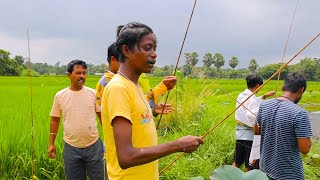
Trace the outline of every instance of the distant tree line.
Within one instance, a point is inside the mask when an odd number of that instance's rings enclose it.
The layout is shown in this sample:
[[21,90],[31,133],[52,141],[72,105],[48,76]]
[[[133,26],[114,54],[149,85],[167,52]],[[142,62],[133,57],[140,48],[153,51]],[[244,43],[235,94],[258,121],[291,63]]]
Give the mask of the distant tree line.
[[[252,73],[256,73],[265,79],[269,78],[273,74],[281,67],[282,63],[272,64],[260,67],[255,59],[251,59],[247,68],[236,69],[239,63],[238,57],[233,56],[228,61],[229,68],[221,68],[225,65],[226,61],[225,57],[220,53],[207,53],[202,57],[203,67],[197,67],[199,60],[199,56],[197,52],[188,52],[184,54],[186,64],[177,69],[185,76],[192,78],[243,78]],[[58,61],[53,65],[45,63],[30,63],[29,59],[19,55],[12,58],[10,56],[10,52],[0,49],[0,76],[28,76],[31,74],[32,76],[51,75],[65,75],[67,70],[67,65],[60,65],[60,61]],[[304,74],[308,80],[320,80],[320,58],[302,58],[299,63],[287,66],[281,73],[281,79],[286,76],[288,72],[299,72]],[[161,77],[173,74],[174,65],[167,65],[162,67],[156,67],[153,69],[152,76]],[[105,64],[95,65],[88,63],[88,75],[94,75],[97,73],[102,73],[109,67]],[[29,67],[33,68],[31,72],[28,69]]]

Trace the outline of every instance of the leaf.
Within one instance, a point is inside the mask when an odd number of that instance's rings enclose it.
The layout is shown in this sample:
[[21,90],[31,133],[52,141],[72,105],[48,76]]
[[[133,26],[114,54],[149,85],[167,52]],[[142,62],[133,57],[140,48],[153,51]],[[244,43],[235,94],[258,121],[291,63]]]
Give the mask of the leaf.
[[230,165],[224,165],[218,168],[213,171],[213,175],[209,178],[212,180],[222,180],[226,179],[231,180],[257,180],[255,179],[264,180],[268,180],[267,176],[262,171],[258,170],[252,170],[248,172],[245,173],[240,170],[240,169]]

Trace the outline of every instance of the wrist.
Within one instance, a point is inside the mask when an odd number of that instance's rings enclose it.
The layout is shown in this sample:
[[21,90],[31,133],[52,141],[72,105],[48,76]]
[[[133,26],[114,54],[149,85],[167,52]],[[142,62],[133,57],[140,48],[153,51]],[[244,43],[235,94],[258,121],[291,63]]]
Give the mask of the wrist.
[[172,146],[174,150],[174,152],[184,152],[184,148],[181,146],[180,145],[179,140],[175,140],[171,142]]
[[57,133],[50,132],[49,135],[52,135],[57,136]]

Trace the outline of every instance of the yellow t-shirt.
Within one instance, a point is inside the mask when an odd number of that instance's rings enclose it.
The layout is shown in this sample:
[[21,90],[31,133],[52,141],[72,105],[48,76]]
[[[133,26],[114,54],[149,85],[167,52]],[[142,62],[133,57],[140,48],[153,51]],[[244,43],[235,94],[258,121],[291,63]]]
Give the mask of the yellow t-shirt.
[[159,100],[163,94],[167,91],[167,87],[161,82],[159,84],[149,91],[146,95],[147,99],[149,100],[153,100],[155,104],[158,104],[159,102]]
[[103,92],[105,87],[108,83],[113,77],[115,74],[113,72],[106,70],[105,69],[104,75],[101,77],[96,86],[96,102],[100,107],[101,105],[101,101]]
[[151,88],[150,87],[149,80],[146,74],[144,73],[142,73],[139,78],[138,80],[138,84],[139,84],[143,91],[143,94],[147,94],[149,92]]
[[162,95],[167,91],[167,88],[162,82],[157,85],[157,86],[152,89],[150,87],[149,81],[147,75],[144,73],[142,73],[139,78],[138,80],[138,84],[140,85],[143,90],[143,92],[147,97],[148,100],[154,100],[154,103],[157,104],[159,103],[159,100]]
[[112,120],[117,116],[121,116],[129,120],[132,125],[132,143],[134,147],[139,148],[154,146],[158,144],[157,138],[157,134],[153,118],[151,109],[146,99],[140,86],[136,85],[131,81],[122,76],[117,74],[112,79],[105,88],[102,99],[102,115],[104,138],[106,146],[108,176],[110,180],[150,180],[159,179],[158,170],[158,160],[146,164],[133,167],[124,170],[119,167],[114,139],[113,129],[111,125]]

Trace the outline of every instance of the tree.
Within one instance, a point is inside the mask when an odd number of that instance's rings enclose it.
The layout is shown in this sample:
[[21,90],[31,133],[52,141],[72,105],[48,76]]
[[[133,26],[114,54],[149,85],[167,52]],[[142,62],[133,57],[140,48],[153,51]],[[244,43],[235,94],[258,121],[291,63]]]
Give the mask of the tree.
[[[283,64],[282,63],[278,63],[276,64],[271,64],[264,66],[260,68],[259,67],[258,73],[263,79],[267,79],[271,77]],[[288,66],[286,67],[282,70],[280,75],[280,79],[283,79],[287,76],[288,72]],[[278,76],[276,76],[273,78],[274,80],[278,78]]]
[[215,67],[216,67],[218,71],[221,71],[221,79],[222,77],[222,72],[220,68],[224,65],[225,61],[225,60],[222,54],[220,53],[215,53],[213,63]]
[[239,62],[237,58],[236,57],[232,57],[230,61],[229,62],[230,67],[234,70],[234,69],[238,64]]
[[0,75],[5,76],[16,76],[20,75],[23,69],[23,67],[19,65],[17,61],[15,59],[11,59],[10,56],[10,52],[0,49]]
[[15,59],[20,66],[24,66],[24,63],[23,65],[25,58],[22,56],[17,56],[17,54],[14,58],[14,61]]
[[248,69],[253,73],[256,72],[256,71],[259,66],[256,61],[255,59],[251,59],[251,61],[250,61]]
[[213,65],[213,59],[214,61],[212,54],[210,53],[206,53],[203,58],[203,60],[204,66],[208,68],[211,67],[212,63]]
[[317,62],[318,61],[313,60],[310,58],[303,58],[305,59],[301,59],[299,64],[300,64],[302,68],[302,72],[303,72],[306,78],[306,79],[311,80],[315,80],[315,77],[314,77],[317,71],[320,67]]
[[197,52],[193,52],[191,53],[187,52],[186,54],[185,52],[186,64],[192,65],[190,66],[194,67],[198,62],[198,56]]
[[10,52],[0,49],[0,75],[5,75],[6,71],[7,64],[10,58]]
[[230,61],[229,59],[229,64],[230,66],[233,70],[231,77],[234,78],[235,74],[234,73],[234,69],[238,64],[239,62],[237,58],[236,57],[232,57]]
[[192,70],[192,69],[191,65],[187,64],[186,64],[182,66],[182,72],[184,76],[189,76],[191,74]]
[[162,69],[163,69],[164,75],[165,76],[169,76],[173,74],[174,66],[173,65],[167,66],[169,65],[165,65]]

